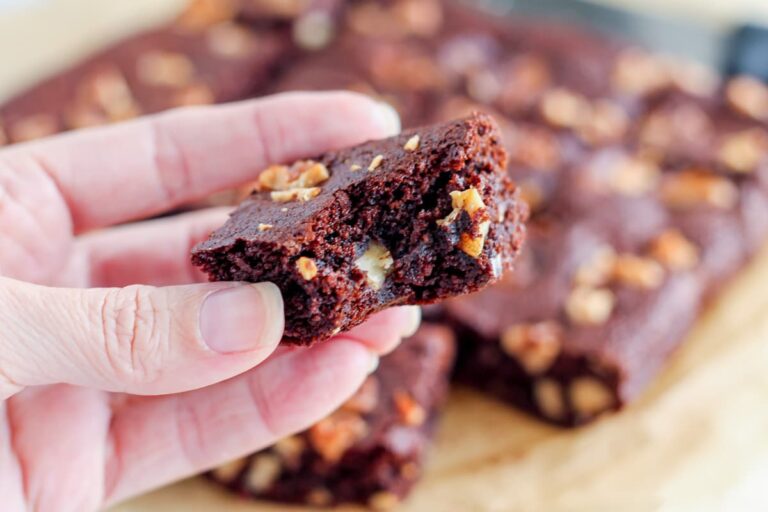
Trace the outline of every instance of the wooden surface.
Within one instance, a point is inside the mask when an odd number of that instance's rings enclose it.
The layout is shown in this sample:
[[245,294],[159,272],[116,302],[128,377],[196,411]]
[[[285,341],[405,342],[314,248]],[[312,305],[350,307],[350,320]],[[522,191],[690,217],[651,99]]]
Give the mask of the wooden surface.
[[[558,511],[568,512],[637,511],[768,511],[768,406],[768,251],[766,251],[729,289],[700,322],[685,345],[644,396],[622,414],[608,417],[591,426],[573,432],[550,428],[468,390],[454,389],[425,478],[401,511],[477,512]],[[54,0],[30,11],[0,16],[0,99],[51,70],[62,67],[91,48],[113,40],[145,24],[168,17],[184,0]],[[299,509],[243,502],[226,495],[203,481],[194,479],[156,492],[113,509],[117,512],[189,511],[280,512]],[[662,1],[646,3],[676,8],[695,3],[701,14],[722,12],[726,3],[744,11],[749,5],[764,5],[748,12],[768,11],[765,3],[750,4],[750,0],[701,3],[692,0]]]

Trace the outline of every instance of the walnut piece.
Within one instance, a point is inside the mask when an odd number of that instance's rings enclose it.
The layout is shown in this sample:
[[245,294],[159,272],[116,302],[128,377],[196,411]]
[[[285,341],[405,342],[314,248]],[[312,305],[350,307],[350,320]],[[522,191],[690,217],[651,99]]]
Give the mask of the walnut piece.
[[320,11],[311,11],[298,18],[293,25],[292,33],[293,39],[297,46],[306,50],[317,51],[329,45],[333,39],[335,34],[335,24],[333,19],[328,13]]
[[608,282],[612,276],[617,257],[616,253],[612,246],[606,244],[598,247],[594,250],[587,261],[578,267],[572,281],[578,285],[590,287],[602,286]]
[[653,259],[630,254],[622,254],[617,258],[613,271],[613,276],[618,282],[643,289],[653,289],[659,287],[662,283],[664,279],[664,269],[658,262]]
[[540,107],[542,115],[546,121],[556,127],[563,128],[576,128],[591,113],[591,106],[589,100],[579,94],[570,91],[562,88],[558,88],[548,91],[542,99]]
[[258,231],[261,232],[267,231],[273,228],[274,226],[271,224],[259,223],[258,226]]
[[378,404],[379,400],[379,380],[374,376],[369,376],[355,394],[343,404],[342,408],[346,410],[363,414],[372,412]]
[[310,188],[298,188],[280,191],[274,191],[270,193],[272,201],[280,203],[291,202],[293,201],[306,202],[318,196],[321,191],[321,187],[312,187]]
[[82,102],[99,107],[106,114],[110,121],[116,122],[134,118],[140,114],[140,109],[135,99],[128,83],[122,72],[116,67],[108,67],[100,70],[87,78],[79,87],[78,94]]
[[669,229],[658,236],[651,244],[650,255],[671,270],[688,270],[696,266],[699,260],[698,248],[691,242],[680,232],[674,229]]
[[59,131],[58,121],[53,115],[47,114],[38,114],[23,118],[13,123],[9,129],[10,140],[17,143],[25,142],[42,138],[53,135]]
[[388,249],[381,244],[375,241],[370,243],[365,252],[355,262],[355,266],[363,272],[369,285],[376,290],[380,290],[385,282],[386,278],[394,263],[392,256]]
[[206,84],[196,83],[182,88],[174,92],[171,101],[172,105],[178,107],[204,105],[209,105],[215,103],[215,96],[213,91]]
[[189,85],[191,83],[195,73],[194,65],[189,57],[183,54],[175,52],[157,51],[151,51],[139,57],[137,63],[137,72],[140,79],[143,83],[154,86],[177,88]]
[[569,397],[571,406],[580,417],[592,417],[610,409],[615,405],[615,397],[605,384],[593,377],[580,377],[575,379],[570,383],[569,390]]
[[630,196],[637,196],[645,194],[653,190],[657,186],[661,173],[659,167],[654,163],[645,159],[627,157],[621,159],[614,169],[609,181],[611,189],[619,193]]
[[726,98],[732,108],[738,112],[754,119],[763,121],[768,120],[768,88],[759,80],[755,78],[747,76],[738,76],[729,81],[726,87]]
[[350,167],[350,171],[354,172],[359,171],[363,167],[358,164],[352,164]]
[[222,23],[214,26],[209,30],[206,35],[208,47],[212,53],[218,56],[226,58],[234,59],[246,57],[254,46],[255,41],[252,32],[234,23]]
[[703,170],[690,169],[669,175],[662,181],[661,196],[664,202],[673,209],[688,209],[698,206],[709,206],[721,209],[729,209],[733,207],[738,199],[738,189],[732,182],[725,178]]
[[350,448],[368,434],[368,427],[365,421],[359,414],[340,409],[311,427],[308,432],[309,440],[315,450],[328,462],[337,462]]
[[418,149],[420,143],[420,139],[419,135],[414,135],[405,143],[404,148],[407,151],[414,151]]
[[615,304],[615,296],[609,289],[601,288],[594,288],[583,286],[577,286],[570,294],[565,303],[565,311],[571,321],[579,325],[598,325],[604,323],[609,319]]
[[644,96],[665,88],[671,84],[671,79],[669,71],[663,60],[640,49],[633,48],[624,51],[617,59],[613,70],[612,81],[614,88],[619,91],[634,96]]
[[304,279],[308,281],[314,279],[318,273],[318,268],[314,260],[308,257],[302,256],[296,262],[296,266],[300,274]]
[[481,255],[490,226],[490,222],[488,218],[487,208],[479,192],[474,186],[463,191],[454,191],[450,193],[453,211],[443,219],[437,221],[438,225],[443,226],[451,224],[456,221],[462,211],[466,212],[472,221],[477,227],[475,232],[461,233],[458,247],[469,256],[477,258]]
[[276,455],[269,453],[255,455],[250,464],[245,481],[247,488],[251,491],[256,493],[265,491],[271,487],[277,480],[282,472],[282,464],[280,460]]
[[395,494],[388,491],[380,491],[373,494],[368,501],[368,506],[375,511],[386,511],[394,508],[400,504],[400,498]]
[[396,391],[393,397],[395,405],[402,423],[408,426],[421,426],[426,420],[427,415],[425,410],[409,393],[402,391]]
[[630,123],[629,116],[622,107],[609,100],[602,99],[594,102],[588,112],[585,118],[583,118],[576,124],[576,131],[580,138],[586,142],[593,145],[599,145],[614,142],[621,139],[626,133]]
[[560,383],[552,379],[546,378],[540,378],[535,381],[533,389],[534,400],[540,412],[543,416],[552,420],[562,420],[566,414],[566,410],[562,387]]
[[306,441],[301,437],[297,435],[293,435],[281,439],[274,444],[273,450],[280,458],[286,467],[295,468],[300,465],[302,455],[306,449]]
[[755,171],[765,158],[768,151],[768,133],[764,130],[759,128],[755,128],[728,135],[722,140],[718,152],[718,160],[732,171],[738,173],[750,173]]
[[234,481],[246,467],[248,463],[248,458],[240,458],[222,465],[212,470],[212,475],[217,481],[225,483],[230,483]]
[[177,26],[190,31],[199,31],[213,25],[233,19],[236,13],[236,0],[193,0],[181,15],[177,19]]
[[556,321],[545,321],[536,323],[517,324],[507,328],[502,333],[500,341],[502,350],[508,355],[516,359],[529,375],[537,375],[545,372],[552,366],[561,350],[563,333],[562,327]]
[[324,164],[311,160],[295,162],[291,167],[283,165],[273,165],[264,170],[259,176],[259,190],[282,192],[301,189],[311,189],[323,183],[329,179],[330,175],[328,168]]
[[383,155],[379,154],[379,155],[375,156],[371,162],[368,167],[368,172],[372,172],[379,168],[384,159]]

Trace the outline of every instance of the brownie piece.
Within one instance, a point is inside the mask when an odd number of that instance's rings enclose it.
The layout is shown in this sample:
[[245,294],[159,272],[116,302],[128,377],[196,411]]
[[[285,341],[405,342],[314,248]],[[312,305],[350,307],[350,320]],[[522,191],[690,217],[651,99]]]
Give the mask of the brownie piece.
[[0,133],[5,133],[8,143],[23,142],[69,130],[111,123],[182,106],[219,103],[243,99],[264,87],[283,54],[288,43],[282,34],[265,30],[259,31],[232,21],[227,21],[205,24],[202,18],[193,20],[182,18],[177,23],[132,37],[43,82],[0,106]]
[[272,166],[259,176],[259,189],[238,207],[228,222],[193,250],[193,262],[209,274],[211,280],[271,281],[281,289],[287,309],[285,341],[307,345],[359,324],[375,311],[397,304],[425,304],[480,289],[501,277],[503,270],[509,267],[522,242],[526,211],[505,171],[506,156],[493,121],[486,115],[475,115],[468,118],[410,131],[389,139],[371,142],[287,166]]
[[209,473],[210,478],[247,498],[257,498],[320,506],[327,506],[344,503],[359,503],[378,509],[392,508],[404,498],[421,474],[424,461],[434,432],[439,406],[443,403],[448,387],[448,378],[454,355],[454,340],[451,330],[443,326],[424,324],[416,334],[391,354],[383,358],[377,371],[367,379],[359,391],[337,411],[304,432],[282,440],[270,448],[221,467]]

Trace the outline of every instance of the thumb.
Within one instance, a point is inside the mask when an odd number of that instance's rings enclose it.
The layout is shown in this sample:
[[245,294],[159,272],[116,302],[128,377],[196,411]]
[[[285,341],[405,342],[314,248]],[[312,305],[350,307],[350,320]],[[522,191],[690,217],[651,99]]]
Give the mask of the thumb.
[[102,289],[68,289],[43,287],[0,277],[0,401],[26,386],[64,383],[135,394],[161,394],[179,392],[206,386],[241,373],[255,366],[273,352],[281,338],[284,324],[282,297],[274,284],[213,283],[163,288],[144,286]]

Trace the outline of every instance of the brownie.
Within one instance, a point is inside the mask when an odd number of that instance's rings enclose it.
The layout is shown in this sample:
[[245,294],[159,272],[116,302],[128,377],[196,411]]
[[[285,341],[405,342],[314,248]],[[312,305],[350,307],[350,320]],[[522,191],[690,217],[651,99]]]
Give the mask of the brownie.
[[526,211],[505,171],[506,158],[495,123],[486,115],[474,115],[467,118],[410,131],[382,141],[374,141],[288,166],[279,165],[268,168],[259,176],[259,189],[241,204],[227,223],[193,250],[193,261],[215,281],[271,281],[281,289],[286,307],[285,342],[308,345],[355,326],[382,308],[402,304],[425,304],[478,290],[499,279],[521,247]]
[[448,378],[454,355],[454,338],[450,329],[437,325],[424,324],[417,333],[389,355],[383,358],[377,371],[368,378],[358,392],[338,410],[306,431],[282,440],[270,448],[223,466],[209,473],[210,478],[245,497],[322,506],[350,503],[359,503],[378,509],[390,509],[403,499],[420,476],[434,431],[439,407],[443,403],[448,387]]
[[285,37],[276,32],[255,30],[231,20],[205,25],[202,18],[193,21],[183,18],[174,24],[131,37],[24,92],[0,106],[0,132],[6,133],[8,142],[23,142],[64,131],[116,122],[177,107],[225,102],[247,98],[264,86],[284,53],[287,43]]

